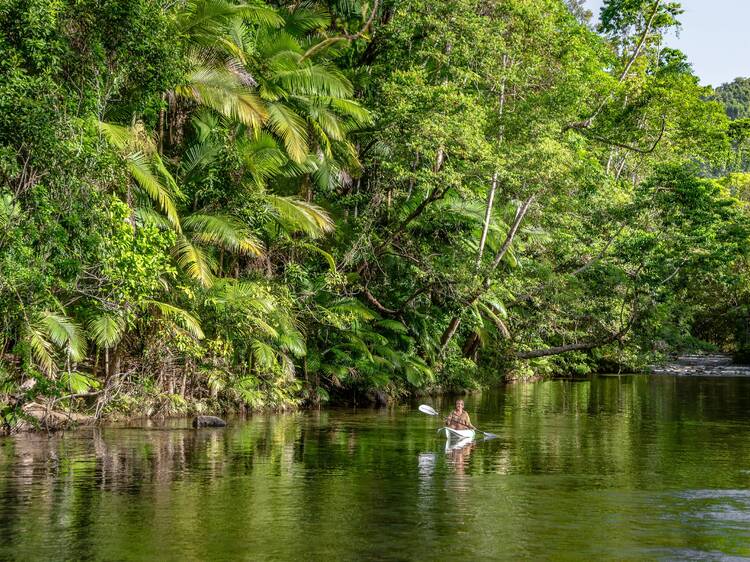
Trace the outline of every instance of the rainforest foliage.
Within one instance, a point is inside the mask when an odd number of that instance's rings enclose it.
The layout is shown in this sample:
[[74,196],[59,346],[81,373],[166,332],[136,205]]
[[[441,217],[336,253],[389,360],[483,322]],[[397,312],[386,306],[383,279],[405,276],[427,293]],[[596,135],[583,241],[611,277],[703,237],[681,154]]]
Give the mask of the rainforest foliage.
[[722,85],[716,88],[716,96],[726,107],[727,114],[733,119],[737,119],[750,118],[750,78],[744,78],[738,77],[733,81]]
[[680,3],[658,0],[607,0],[596,25],[579,2],[556,0],[341,0],[294,2],[207,0],[0,0],[0,399],[7,424],[34,409],[95,414],[159,414],[312,404],[334,399],[398,397],[417,390],[474,388],[514,376],[639,368],[673,350],[711,345],[739,351],[747,339],[750,127],[744,120],[731,122],[711,88],[701,87],[683,53],[664,46],[663,35],[679,26]]

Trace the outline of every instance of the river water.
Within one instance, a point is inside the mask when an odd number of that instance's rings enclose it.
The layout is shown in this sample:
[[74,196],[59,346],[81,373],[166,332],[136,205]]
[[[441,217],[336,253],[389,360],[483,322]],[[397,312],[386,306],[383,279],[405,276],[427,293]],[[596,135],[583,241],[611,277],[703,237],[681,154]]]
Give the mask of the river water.
[[[585,381],[559,381],[512,385],[465,399],[475,425],[500,437],[446,453],[444,440],[435,434],[436,420],[418,412],[415,404],[379,410],[326,410],[232,420],[228,429],[188,430],[189,420],[172,421],[167,427],[146,424],[83,430],[57,435],[21,435],[0,439],[0,560],[374,560],[512,559],[559,560],[750,559],[750,378],[687,378],[608,375]],[[448,401],[422,399],[447,412]]]

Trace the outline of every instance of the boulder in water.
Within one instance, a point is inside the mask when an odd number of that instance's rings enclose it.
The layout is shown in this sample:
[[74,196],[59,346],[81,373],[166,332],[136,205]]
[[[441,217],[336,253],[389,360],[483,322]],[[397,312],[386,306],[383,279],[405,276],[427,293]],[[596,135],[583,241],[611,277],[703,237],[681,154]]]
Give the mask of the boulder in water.
[[226,422],[222,419],[218,417],[214,416],[196,416],[193,421],[191,425],[195,428],[208,427],[222,427],[226,426]]

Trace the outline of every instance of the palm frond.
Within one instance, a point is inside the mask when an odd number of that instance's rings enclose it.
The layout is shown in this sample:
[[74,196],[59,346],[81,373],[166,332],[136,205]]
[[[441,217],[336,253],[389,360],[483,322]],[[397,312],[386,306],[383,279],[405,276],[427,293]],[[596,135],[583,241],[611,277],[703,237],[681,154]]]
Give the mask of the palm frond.
[[116,345],[121,339],[124,333],[126,325],[124,320],[121,316],[106,312],[91,320],[88,325],[89,332],[98,346],[104,348],[110,348]]
[[43,370],[49,374],[53,373],[55,369],[55,363],[54,350],[55,346],[63,350],[70,359],[75,362],[82,360],[85,355],[86,342],[83,332],[75,322],[63,314],[58,314],[47,311],[43,311],[35,316],[25,328],[25,339],[29,346],[32,357]]
[[206,140],[197,143],[189,147],[185,152],[180,163],[180,176],[183,182],[188,182],[193,179],[198,179],[203,171],[215,161],[220,149],[219,144]]
[[189,276],[198,281],[205,287],[211,287],[214,281],[214,277],[213,273],[216,268],[216,263],[212,256],[208,255],[198,246],[192,243],[189,239],[184,236],[179,236],[173,247],[172,252],[176,259],[178,264]]
[[97,388],[100,386],[100,382],[87,374],[75,371],[65,372],[61,375],[60,380],[61,384],[68,388],[73,393],[83,393],[88,391],[93,388]]
[[322,64],[308,64],[302,63],[289,70],[278,70],[273,77],[273,81],[290,95],[297,96],[324,96],[336,98],[350,98],[353,93],[353,87],[350,81],[335,67]]
[[337,110],[341,114],[352,119],[360,126],[370,125],[374,122],[371,113],[364,107],[354,100],[338,98],[333,98],[328,100],[327,100],[333,108]]
[[38,326],[42,327],[45,334],[53,343],[64,350],[72,361],[80,361],[85,355],[86,342],[83,332],[77,324],[71,319],[63,315],[49,312],[44,312]]
[[336,271],[336,265],[334,257],[328,252],[324,250],[313,244],[305,242],[300,242],[298,245],[303,248],[307,249],[322,256],[328,264],[331,271],[334,272]]
[[346,298],[338,301],[334,304],[328,307],[333,312],[341,314],[348,314],[358,319],[368,321],[377,318],[377,314],[356,299],[352,298]]
[[215,304],[233,307],[255,313],[267,314],[272,312],[276,306],[275,300],[264,287],[252,282],[227,279],[219,279],[213,288],[211,294],[211,301]]
[[289,157],[294,161],[299,163],[304,160],[308,152],[307,135],[305,121],[289,107],[282,103],[272,102],[267,103],[268,117],[268,125],[274,133],[278,135],[282,140]]
[[279,332],[272,326],[267,322],[261,318],[256,316],[249,319],[253,326],[256,330],[262,332],[266,336],[272,339],[277,339],[279,336]]
[[259,128],[267,116],[267,111],[262,101],[255,92],[242,83],[235,74],[226,69],[216,68],[196,64],[195,68],[189,73],[186,84],[176,87],[175,93],[212,109],[229,119],[242,123],[252,128]]
[[166,185],[162,181],[154,172],[152,168],[152,159],[140,152],[134,152],[127,155],[126,160],[127,167],[137,184],[150,199],[154,201],[165,214],[175,229],[179,232],[181,227],[174,198],[174,192]]
[[301,357],[305,356],[307,351],[304,337],[298,330],[289,330],[282,333],[278,338],[278,342],[281,348],[297,357]]
[[295,198],[272,195],[266,195],[266,200],[274,210],[279,220],[285,228],[291,231],[302,231],[313,237],[319,236],[324,233],[332,231],[334,227],[334,223],[329,214],[318,206]]
[[269,6],[258,4],[246,4],[237,6],[238,15],[248,22],[274,28],[284,25],[285,20],[276,10]]
[[195,338],[200,339],[204,339],[204,334],[200,325],[199,319],[187,311],[173,305],[159,301],[153,300],[148,300],[143,304],[154,306],[166,318],[172,321],[178,326],[182,328]]
[[268,27],[277,27],[284,24],[284,19],[271,7],[258,4],[234,4],[225,0],[189,0],[178,13],[177,23],[182,33],[195,40],[215,38],[226,24],[234,19],[240,19]]
[[272,178],[281,174],[283,166],[289,159],[270,134],[260,131],[251,139],[244,137],[237,141],[237,150],[243,162],[251,174],[256,185],[263,187]]
[[133,143],[133,133],[129,127],[101,121],[97,120],[96,123],[98,128],[109,144],[121,150],[125,149]]
[[184,227],[190,231],[190,235],[194,241],[217,246],[236,253],[260,256],[264,250],[262,242],[251,233],[244,224],[234,217],[223,215],[205,214],[197,213],[187,217],[183,221]]
[[285,26],[293,35],[302,36],[312,31],[325,29],[330,25],[331,21],[330,14],[324,7],[308,5],[304,7],[298,7],[295,9],[284,13]]
[[381,327],[399,334],[405,334],[409,332],[405,325],[401,322],[394,320],[388,319],[384,319],[377,322],[375,326]]
[[260,367],[266,369],[271,370],[277,365],[276,352],[271,346],[259,340],[253,340],[250,345],[256,364]]
[[427,381],[434,380],[434,373],[426,363],[422,359],[415,355],[405,356],[404,372],[409,383],[417,387],[422,386]]
[[135,214],[137,223],[143,226],[151,226],[163,229],[172,229],[172,225],[168,218],[159,213],[152,207],[144,205],[139,205],[135,210]]
[[47,374],[51,374],[55,370],[55,365],[53,353],[53,346],[45,337],[43,331],[32,325],[27,327],[27,331],[25,339],[28,343],[32,357],[37,363]]

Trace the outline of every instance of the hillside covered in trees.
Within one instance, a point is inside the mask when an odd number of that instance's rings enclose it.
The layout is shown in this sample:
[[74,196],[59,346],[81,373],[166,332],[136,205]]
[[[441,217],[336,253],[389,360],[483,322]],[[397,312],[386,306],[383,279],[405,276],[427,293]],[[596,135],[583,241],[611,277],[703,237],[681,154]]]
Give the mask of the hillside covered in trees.
[[716,97],[725,105],[728,116],[732,119],[739,119],[750,118],[750,78],[737,78],[732,82],[724,84],[716,88]]
[[[662,36],[679,25],[679,2],[607,0],[596,29],[579,2],[536,0],[233,2],[226,0],[82,0],[2,0],[0,9],[0,414],[8,427],[35,408],[97,415],[157,415],[298,405],[386,396],[398,399],[416,390],[479,388],[512,377],[639,369],[675,350],[715,346],[742,354],[748,342],[749,126],[745,120],[730,121],[713,91],[700,86],[683,54],[663,45]],[[718,97],[734,110],[728,89]]]

